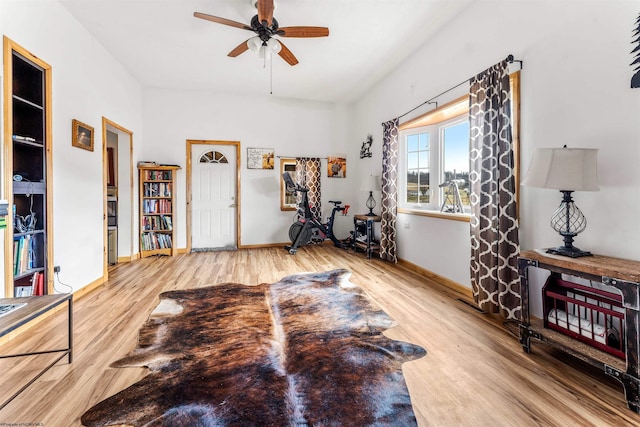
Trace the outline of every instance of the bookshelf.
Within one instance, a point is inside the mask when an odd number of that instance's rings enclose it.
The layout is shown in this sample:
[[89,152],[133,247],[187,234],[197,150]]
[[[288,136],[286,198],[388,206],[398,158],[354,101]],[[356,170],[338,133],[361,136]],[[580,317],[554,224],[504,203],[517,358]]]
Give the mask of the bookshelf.
[[5,194],[9,204],[5,245],[5,295],[17,297],[48,294],[52,286],[52,208],[51,161],[52,144],[51,131],[51,67],[47,64],[5,36],[3,40],[4,62],[4,170]]
[[175,240],[175,176],[180,167],[176,166],[138,166],[139,171],[140,229],[140,253],[142,258],[155,255],[167,255],[172,256],[176,255]]

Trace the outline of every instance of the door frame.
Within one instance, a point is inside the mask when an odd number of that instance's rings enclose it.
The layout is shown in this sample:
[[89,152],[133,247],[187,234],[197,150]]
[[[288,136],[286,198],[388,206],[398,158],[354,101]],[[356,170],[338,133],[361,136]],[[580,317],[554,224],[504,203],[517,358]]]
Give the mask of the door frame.
[[[107,127],[115,128],[118,131],[123,133],[129,137],[129,163],[128,167],[129,173],[130,199],[131,212],[130,213],[130,227],[131,233],[129,237],[130,247],[130,259],[134,260],[134,237],[135,233],[134,224],[134,194],[133,187],[134,183],[133,162],[133,132],[110,120],[103,116],[102,119],[102,142],[103,188],[103,273],[105,282],[108,278],[108,237],[107,204],[108,163],[107,150]],[[126,183],[119,183],[119,185],[126,185]],[[120,143],[120,137],[117,142]],[[126,165],[118,165],[119,167]]]
[[191,153],[194,146],[198,145],[213,146],[218,145],[235,146],[236,150],[236,183],[235,200],[237,201],[236,216],[236,246],[241,249],[241,201],[240,161],[240,141],[202,140],[186,140],[186,209],[187,253],[191,252],[192,247],[192,174]]

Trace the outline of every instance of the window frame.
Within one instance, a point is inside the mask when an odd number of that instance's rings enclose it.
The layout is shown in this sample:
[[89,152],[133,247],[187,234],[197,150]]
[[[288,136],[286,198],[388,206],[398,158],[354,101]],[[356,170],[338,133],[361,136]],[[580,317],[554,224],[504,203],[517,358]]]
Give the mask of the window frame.
[[[446,129],[468,122],[468,118],[463,114],[459,114],[444,121],[426,126],[413,128],[401,131],[400,135],[401,139],[400,144],[403,154],[399,159],[399,170],[406,171],[398,176],[398,187],[403,194],[408,193],[407,173],[415,168],[409,169],[407,157],[412,153],[417,153],[420,160],[424,158],[420,153],[428,151],[428,164],[418,163],[418,175],[421,170],[427,170],[429,174],[430,193],[428,202],[416,203],[405,202],[399,198],[398,204],[405,210],[416,211],[441,212],[445,189],[440,186],[444,182],[445,156],[445,141],[444,136]],[[410,151],[408,145],[409,137],[427,134],[428,150]],[[461,214],[469,215],[468,211]]]
[[[407,131],[418,128],[441,124],[452,119],[465,115],[468,117],[469,107],[468,102],[469,96],[465,94],[433,110],[400,124],[398,128],[399,132],[399,138],[403,138]],[[514,177],[516,185],[516,202],[519,210],[520,190],[520,96],[520,70],[510,73],[512,120],[512,139],[514,155]],[[420,209],[403,207],[398,197],[398,213],[469,222],[471,215],[467,213],[458,213],[442,212],[438,209]],[[400,167],[399,160],[398,177],[398,192],[406,191],[406,187],[402,186],[401,179],[406,179],[407,170]],[[399,149],[399,156],[406,156],[405,151]],[[402,141],[399,140],[400,145],[402,148]]]
[[[292,177],[295,181],[295,174],[296,158],[280,158],[280,211],[294,211],[297,209],[297,205],[295,202],[292,204],[286,203],[287,195],[292,193],[295,201],[295,193],[289,192],[286,190],[286,186],[281,176],[286,172],[294,172]],[[291,166],[293,166],[293,170],[290,170]]]
[[[430,138],[430,154],[433,158],[430,162],[430,173],[436,172],[433,176],[437,176],[437,183],[433,182],[430,175],[430,185],[438,185],[442,175],[443,163],[443,148],[442,135],[444,128],[468,120],[468,95],[464,95],[429,112],[399,125],[399,135],[400,139],[398,184],[399,192],[406,192],[406,176],[407,172],[405,142],[408,135],[415,134],[421,131],[432,130],[431,134],[436,138]],[[411,207],[398,198],[398,212],[403,213],[464,221],[470,221],[470,213],[453,213],[440,211],[441,196],[437,195],[435,203],[432,197],[428,206],[424,208],[415,206]],[[435,169],[431,165],[437,165]]]

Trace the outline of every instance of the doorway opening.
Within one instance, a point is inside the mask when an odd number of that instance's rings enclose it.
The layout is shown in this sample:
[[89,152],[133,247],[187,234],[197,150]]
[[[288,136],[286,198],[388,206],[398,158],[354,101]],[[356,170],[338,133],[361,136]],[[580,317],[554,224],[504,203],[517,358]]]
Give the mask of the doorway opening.
[[123,262],[130,262],[134,257],[133,245],[134,239],[133,213],[134,201],[133,187],[134,183],[133,166],[133,132],[104,117],[102,121],[103,143],[103,175],[104,197],[104,277],[108,279],[108,266]]

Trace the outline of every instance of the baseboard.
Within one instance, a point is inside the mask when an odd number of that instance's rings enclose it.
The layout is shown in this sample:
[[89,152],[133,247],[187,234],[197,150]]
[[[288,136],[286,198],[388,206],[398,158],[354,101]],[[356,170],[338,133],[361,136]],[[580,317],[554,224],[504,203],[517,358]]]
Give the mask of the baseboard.
[[73,293],[75,301],[85,296],[96,289],[102,286],[106,281],[104,276],[99,278],[78,290]]
[[132,262],[138,259],[139,259],[139,253],[137,253],[130,256],[128,256],[118,257],[117,262],[118,263],[125,263]]
[[252,249],[261,248],[282,247],[291,244],[291,242],[287,242],[285,243],[269,243],[265,244],[245,245],[240,245],[239,244],[238,249]]
[[473,299],[473,294],[471,289],[445,277],[403,259],[398,259],[398,265],[406,269],[422,276],[424,276],[457,293],[472,301]]

